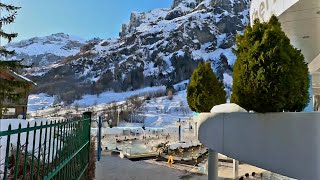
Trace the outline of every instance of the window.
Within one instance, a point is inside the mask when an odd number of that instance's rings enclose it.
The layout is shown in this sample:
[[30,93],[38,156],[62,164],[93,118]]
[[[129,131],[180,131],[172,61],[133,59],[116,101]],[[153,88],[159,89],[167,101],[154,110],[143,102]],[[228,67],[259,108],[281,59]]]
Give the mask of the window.
[[14,108],[7,108],[4,113],[3,115],[7,115],[12,116],[10,115],[15,115],[16,109]]

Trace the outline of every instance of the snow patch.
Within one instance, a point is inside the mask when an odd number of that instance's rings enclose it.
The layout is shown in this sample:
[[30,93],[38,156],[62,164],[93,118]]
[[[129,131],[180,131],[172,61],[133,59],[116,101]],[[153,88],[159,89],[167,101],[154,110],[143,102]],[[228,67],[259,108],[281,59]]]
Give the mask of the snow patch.
[[213,107],[210,112],[213,113],[225,113],[240,112],[248,112],[245,109],[236,104],[232,103],[228,103],[219,105]]

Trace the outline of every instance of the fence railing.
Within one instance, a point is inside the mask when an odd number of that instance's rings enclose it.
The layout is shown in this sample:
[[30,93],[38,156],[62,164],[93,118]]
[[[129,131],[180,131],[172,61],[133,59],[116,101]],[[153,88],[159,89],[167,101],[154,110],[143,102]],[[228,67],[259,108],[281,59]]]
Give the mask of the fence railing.
[[46,180],[53,179],[85,179],[89,161],[90,139],[91,113],[88,112],[83,114],[83,118],[62,121],[40,122],[31,121],[24,124],[19,123],[18,128],[13,128],[11,124],[8,126],[8,130],[0,132],[1,143],[0,146],[0,179],[8,180],[17,179],[42,179]]

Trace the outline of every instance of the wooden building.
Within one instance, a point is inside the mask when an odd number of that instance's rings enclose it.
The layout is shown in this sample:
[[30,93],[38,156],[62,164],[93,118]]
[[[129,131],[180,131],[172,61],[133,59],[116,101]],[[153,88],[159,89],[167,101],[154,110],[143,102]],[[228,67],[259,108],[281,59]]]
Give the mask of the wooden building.
[[0,69],[0,80],[2,79],[6,79],[14,81],[23,81],[28,82],[29,86],[26,88],[20,88],[15,91],[19,92],[23,92],[24,94],[23,98],[19,101],[21,102],[16,103],[4,100],[4,108],[6,108],[6,112],[4,113],[2,118],[4,119],[13,118],[21,118],[26,119],[27,111],[28,98],[30,90],[36,86],[37,86],[37,84],[27,78],[12,71],[8,70]]

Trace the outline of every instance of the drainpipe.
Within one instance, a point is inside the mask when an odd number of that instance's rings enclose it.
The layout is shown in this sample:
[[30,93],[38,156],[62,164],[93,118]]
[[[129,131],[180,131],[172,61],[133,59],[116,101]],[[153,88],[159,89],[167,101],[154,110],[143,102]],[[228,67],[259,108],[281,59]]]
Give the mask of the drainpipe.
[[234,159],[233,160],[233,177],[234,179],[238,178],[238,177],[239,172],[238,174],[239,167],[239,161],[238,161]]
[[194,135],[198,140],[198,132],[197,121],[195,121],[194,124]]

